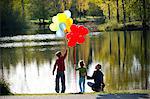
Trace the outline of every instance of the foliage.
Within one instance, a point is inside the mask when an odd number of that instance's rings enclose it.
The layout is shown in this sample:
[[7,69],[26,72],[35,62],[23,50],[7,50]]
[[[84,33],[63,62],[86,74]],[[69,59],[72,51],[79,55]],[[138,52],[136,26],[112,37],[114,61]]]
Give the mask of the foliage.
[[[96,16],[105,16],[106,20],[105,22],[110,23],[111,25],[111,21],[115,21],[120,24],[121,24],[126,21],[127,22],[133,22],[138,21],[145,22],[148,26],[150,22],[150,8],[149,10],[150,1],[148,0],[1,0],[0,5],[1,12],[0,16],[1,34],[0,36],[7,36],[7,35],[11,36],[24,33],[25,28],[27,28],[27,22],[30,22],[30,20],[34,19],[36,20],[42,18],[47,20],[51,20],[50,18],[55,15],[59,12],[63,12],[65,10],[70,10],[72,13],[72,17],[75,18],[80,18],[81,21],[82,17],[84,17],[84,19],[87,15]],[[123,7],[123,2],[121,1],[124,1],[124,10]]]
[[9,82],[8,84],[5,80],[1,79],[0,80],[0,95],[8,95],[12,94],[10,91],[9,86]]
[[89,3],[89,7],[90,7],[87,11],[87,15],[92,16],[104,16],[103,13],[103,12],[100,7],[93,3]]
[[44,0],[31,0],[30,5],[30,6],[29,10],[31,15],[30,14],[31,19],[40,19],[40,18],[44,19],[48,19],[49,15],[50,10],[49,12],[50,5],[51,6],[53,5],[49,2],[51,1],[46,0],[42,1]]
[[[98,26],[98,29],[101,31],[118,31],[119,29],[119,31],[124,29],[123,26],[123,24],[122,23],[118,23],[114,20],[112,21],[108,22],[110,23],[105,23]],[[135,22],[130,22],[126,23],[126,29],[129,30],[141,30],[142,28],[142,22],[138,21],[133,21]]]
[[22,16],[20,14],[19,10],[13,8],[13,2],[9,0],[2,0],[0,4],[1,8],[1,14],[0,16],[1,20],[1,24],[0,22],[1,26],[1,31],[0,36],[2,36],[11,35],[9,36],[15,35],[21,31],[26,27],[27,27],[25,20],[23,20]]

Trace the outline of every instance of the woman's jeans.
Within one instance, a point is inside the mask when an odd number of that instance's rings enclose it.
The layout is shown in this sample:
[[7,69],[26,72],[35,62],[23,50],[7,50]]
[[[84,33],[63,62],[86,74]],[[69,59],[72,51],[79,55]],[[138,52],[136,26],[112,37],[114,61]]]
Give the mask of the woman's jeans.
[[65,83],[65,76],[64,71],[57,71],[56,78],[56,84],[55,89],[58,94],[59,92],[59,80],[61,77],[61,84],[62,88],[61,93],[64,93],[66,88]]

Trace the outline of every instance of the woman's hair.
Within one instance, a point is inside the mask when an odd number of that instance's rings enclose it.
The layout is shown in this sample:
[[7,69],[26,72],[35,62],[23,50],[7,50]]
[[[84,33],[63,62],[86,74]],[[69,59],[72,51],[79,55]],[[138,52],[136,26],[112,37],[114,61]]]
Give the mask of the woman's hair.
[[95,68],[97,69],[101,69],[101,65],[99,64],[97,64]]

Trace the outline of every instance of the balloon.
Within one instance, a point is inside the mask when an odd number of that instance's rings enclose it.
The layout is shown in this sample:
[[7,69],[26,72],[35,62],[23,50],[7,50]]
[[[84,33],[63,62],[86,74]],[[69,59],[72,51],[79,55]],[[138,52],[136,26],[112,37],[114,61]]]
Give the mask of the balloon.
[[60,29],[56,31],[56,36],[59,37],[64,37],[65,36],[64,32],[60,31],[62,30]]
[[73,23],[73,21],[71,17],[70,19],[71,15],[71,12],[69,10],[65,10],[64,13],[59,13],[55,16],[52,17],[52,20],[53,24],[49,24],[51,25],[49,27],[51,31],[58,31],[59,27],[62,31],[62,32],[66,32],[64,33],[70,32],[70,28]]
[[77,44],[82,44],[85,40],[84,36],[87,34],[88,34],[88,29],[83,26],[72,24],[70,28],[70,31],[71,32],[67,33],[66,37],[68,40],[68,46],[71,47],[75,46],[77,42]]
[[69,10],[65,10],[64,13],[66,14],[67,18],[70,18],[71,16],[71,12]]
[[58,29],[57,25],[53,23],[52,24],[51,23],[49,27],[51,31],[57,31]]
[[67,32],[70,32],[70,27],[73,23],[73,20],[70,18],[69,17],[66,21],[66,24],[67,28],[66,26]]
[[75,46],[76,45],[76,41],[75,41],[72,39],[71,38],[68,42],[68,46],[71,47]]
[[52,18],[52,22],[55,22],[53,23],[58,22],[57,16],[53,16]]
[[59,23],[64,22],[65,22],[67,18],[66,14],[62,13],[58,13],[60,14],[57,14],[58,20]]
[[68,39],[72,38],[73,34],[71,33],[67,33],[66,36],[67,40]]
[[64,31],[64,33],[67,33],[71,31],[69,30],[67,30],[67,27]]
[[74,23],[73,26],[72,24],[70,28],[72,32],[73,30],[75,32],[77,29],[77,27]]
[[79,26],[80,31],[82,35],[84,35],[88,34],[88,29],[83,26]]
[[66,24],[65,23],[61,23],[60,22],[59,27],[61,30],[62,32],[63,30],[63,33],[66,28]]
[[80,38],[79,36],[78,43],[79,44],[80,44],[84,42],[85,40],[85,39],[82,35]]

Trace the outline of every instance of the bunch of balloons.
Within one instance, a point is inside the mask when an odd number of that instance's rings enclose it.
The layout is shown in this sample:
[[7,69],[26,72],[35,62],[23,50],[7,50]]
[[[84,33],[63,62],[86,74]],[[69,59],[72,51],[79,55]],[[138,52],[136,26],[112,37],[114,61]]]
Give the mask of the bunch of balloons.
[[68,32],[70,32],[70,28],[73,23],[73,21],[71,17],[71,12],[69,10],[65,10],[63,13],[59,13],[55,16],[52,17],[52,22],[54,23],[51,23],[49,27],[51,31],[56,31],[57,38],[58,37],[63,37],[66,35],[63,33]]
[[77,25],[73,24],[74,25],[71,25],[70,29],[72,30],[68,33],[67,33],[66,37],[68,40],[68,45],[69,47],[73,47],[77,44],[76,43],[80,44],[84,42],[85,41],[85,37],[84,37],[87,33],[88,35],[89,30],[88,32],[88,29],[81,25]]
[[77,25],[73,24],[73,21],[71,17],[71,12],[69,10],[65,10],[64,13],[59,13],[55,16],[52,17],[52,22],[54,23],[51,23],[49,27],[51,31],[56,31],[57,38],[58,37],[63,37],[65,36],[65,32],[66,34],[67,32],[66,37],[68,40],[68,45],[69,47],[73,47],[77,44],[80,44],[84,42],[85,41],[85,37],[84,36],[89,33],[88,29],[81,25]]

